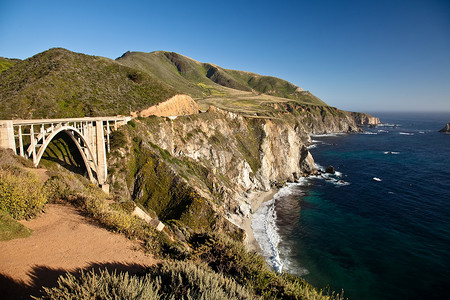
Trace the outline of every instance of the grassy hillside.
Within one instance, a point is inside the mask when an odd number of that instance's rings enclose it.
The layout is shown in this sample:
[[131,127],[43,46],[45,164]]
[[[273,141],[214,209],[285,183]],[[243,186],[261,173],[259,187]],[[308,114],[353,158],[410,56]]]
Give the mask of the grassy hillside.
[[1,74],[4,70],[5,71],[11,67],[15,64],[21,60],[17,59],[11,59],[0,57],[0,72]]
[[247,113],[256,113],[267,108],[264,103],[270,103],[294,101],[300,104],[308,104],[322,106],[327,106],[324,102],[310,93],[289,82],[275,77],[258,75],[254,73],[225,69],[209,63],[201,63],[185,56],[171,52],[158,51],[150,53],[128,52],[116,60],[124,65],[138,69],[161,80],[183,92],[192,96],[205,108],[212,104],[225,109],[240,111],[240,106],[254,106],[254,111],[247,108],[241,111]]
[[99,116],[123,114],[127,115],[132,111],[137,111],[165,100],[178,93],[175,89],[152,77],[147,73],[122,65],[110,59],[76,53],[60,48],[54,48],[17,63],[0,74],[0,119],[21,118]]

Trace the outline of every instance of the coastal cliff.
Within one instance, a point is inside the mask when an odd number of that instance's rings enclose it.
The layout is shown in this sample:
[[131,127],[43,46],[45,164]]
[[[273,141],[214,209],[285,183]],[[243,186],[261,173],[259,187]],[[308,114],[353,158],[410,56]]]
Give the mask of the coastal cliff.
[[[163,221],[178,219],[191,230],[191,226],[210,226],[218,228],[232,228],[223,218],[249,217],[251,210],[251,192],[265,191],[316,172],[314,160],[307,148],[311,141],[309,134],[316,134],[342,132],[357,132],[362,130],[357,126],[372,117],[364,114],[357,115],[329,107],[298,106],[284,107],[279,105],[271,116],[246,116],[211,106],[206,112],[169,118],[153,116],[135,119],[132,124],[121,131],[126,142],[112,152],[110,184],[114,187],[113,192],[136,201]],[[194,199],[201,199],[203,206],[196,207]],[[210,212],[205,215],[196,210],[205,211],[206,206]],[[177,215],[169,212],[176,206]]]

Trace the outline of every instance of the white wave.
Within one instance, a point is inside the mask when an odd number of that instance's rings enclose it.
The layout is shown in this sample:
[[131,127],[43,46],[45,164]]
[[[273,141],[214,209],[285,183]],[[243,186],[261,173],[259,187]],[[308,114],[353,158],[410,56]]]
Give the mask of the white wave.
[[323,179],[328,183],[335,184],[333,185],[339,186],[343,186],[350,185],[350,183],[345,181],[344,180],[335,178],[334,175],[330,174],[321,174],[321,176],[322,178],[319,179]]
[[377,177],[373,177],[373,180],[380,182],[383,180]]
[[398,127],[402,125],[398,124],[394,124],[386,123],[382,123],[377,125],[379,127]]
[[308,146],[307,145],[307,149],[313,149],[317,147],[317,145],[313,144]]
[[401,154],[399,153],[401,152],[388,151],[384,151],[384,154],[395,155]]
[[301,186],[307,186],[309,185],[309,181],[307,177],[301,177],[297,180],[297,184]]
[[378,133],[389,133],[389,131],[385,130],[378,130]]
[[311,140],[312,143],[321,143],[321,141],[317,140]]
[[280,254],[278,246],[281,239],[278,233],[276,222],[277,214],[276,216],[275,203],[276,199],[290,195],[295,192],[290,187],[297,184],[289,183],[275,194],[273,199],[265,203],[257,210],[253,216],[251,227],[252,226],[255,238],[259,244],[263,255],[271,266],[273,267],[275,271],[281,273],[284,266],[280,258]]
[[376,135],[379,133],[375,132],[366,131],[359,134],[368,135]]
[[423,131],[419,131],[420,134],[425,134],[425,132]]
[[324,172],[325,168],[319,164],[317,163],[315,163],[315,168],[320,171]]
[[415,134],[413,133],[403,132],[399,132],[399,134],[404,135],[409,135],[410,136]]
[[346,135],[346,133],[342,133],[336,132],[338,133],[333,133],[317,134],[310,134],[310,137],[335,137],[339,136]]
[[345,186],[350,185],[350,183],[343,180],[334,180],[336,181],[332,181],[332,183],[338,186]]

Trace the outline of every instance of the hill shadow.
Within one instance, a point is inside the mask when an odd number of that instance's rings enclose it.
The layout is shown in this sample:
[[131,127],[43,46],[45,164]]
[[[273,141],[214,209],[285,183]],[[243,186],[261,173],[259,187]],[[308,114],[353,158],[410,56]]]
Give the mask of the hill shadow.
[[132,263],[110,262],[112,263],[90,263],[87,267],[68,270],[60,268],[52,268],[45,266],[35,265],[28,274],[31,279],[30,285],[0,272],[0,291],[1,299],[7,300],[10,299],[30,299],[32,296],[39,297],[43,296],[43,287],[56,287],[58,278],[60,276],[69,273],[77,277],[80,276],[82,270],[85,272],[95,271],[93,272],[97,273],[101,270],[106,269],[111,272],[113,271],[122,272],[127,272],[131,275],[139,274],[143,274],[148,267],[143,265]]

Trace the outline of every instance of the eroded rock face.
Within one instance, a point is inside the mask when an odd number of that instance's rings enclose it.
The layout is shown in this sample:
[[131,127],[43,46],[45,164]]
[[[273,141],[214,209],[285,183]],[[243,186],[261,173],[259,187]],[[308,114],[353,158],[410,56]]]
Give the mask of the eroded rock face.
[[349,113],[354,119],[358,126],[359,125],[376,125],[381,124],[381,122],[378,117],[375,117],[365,113],[352,112],[350,113]]
[[197,104],[190,96],[186,95],[177,95],[157,105],[152,106],[139,112],[139,116],[146,117],[153,115],[158,116],[163,116],[167,117],[171,116],[190,115],[199,113],[199,108]]
[[[314,172],[314,161],[305,145],[307,138],[303,135],[299,135],[291,124],[277,120],[245,118],[241,115],[212,108],[206,113],[181,117],[173,120],[166,118],[154,118],[155,123],[149,127],[147,136],[150,142],[168,151],[172,156],[182,160],[192,160],[210,170],[209,180],[214,183],[214,189],[225,194],[225,197],[240,198],[244,196],[246,192],[253,190],[268,190],[274,183],[284,181],[292,181],[301,176]],[[203,196],[214,191],[204,190]]]

